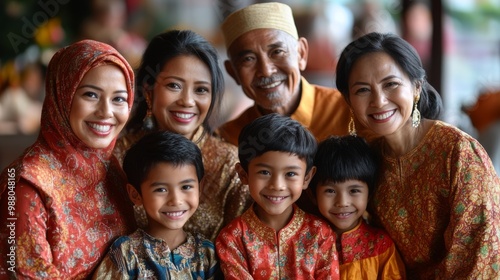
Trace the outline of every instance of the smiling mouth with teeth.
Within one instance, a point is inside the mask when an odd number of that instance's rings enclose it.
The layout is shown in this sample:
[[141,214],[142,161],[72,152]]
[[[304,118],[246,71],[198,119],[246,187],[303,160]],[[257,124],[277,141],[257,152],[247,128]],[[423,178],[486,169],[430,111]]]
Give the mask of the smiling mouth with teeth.
[[192,113],[174,113],[175,116],[179,118],[185,119],[189,119],[193,117],[195,115]]
[[346,213],[338,213],[334,214],[335,216],[346,217],[352,214],[353,214],[353,212],[350,212]]
[[88,123],[88,126],[100,132],[107,132],[111,129],[111,125],[101,125],[92,123]]
[[372,114],[373,118],[377,120],[383,120],[388,118],[395,114],[395,110],[394,110],[381,114]]
[[174,217],[178,217],[185,213],[186,212],[185,210],[183,211],[167,212],[162,212],[164,215]]
[[267,85],[261,85],[260,87],[264,89],[274,88],[275,87],[281,84],[282,81],[278,81]]
[[272,201],[280,201],[286,198],[286,196],[266,196],[266,198]]

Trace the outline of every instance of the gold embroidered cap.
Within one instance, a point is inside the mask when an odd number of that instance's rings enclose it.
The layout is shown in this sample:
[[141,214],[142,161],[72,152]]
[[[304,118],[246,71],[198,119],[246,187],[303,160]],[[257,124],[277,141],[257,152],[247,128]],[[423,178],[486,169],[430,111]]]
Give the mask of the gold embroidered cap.
[[268,28],[280,30],[287,32],[295,38],[298,39],[298,33],[294,21],[292,10],[288,5],[282,3],[270,2],[251,5],[234,12],[227,17],[222,24],[221,28],[225,39],[226,48],[229,48],[232,43],[241,35],[252,30]]

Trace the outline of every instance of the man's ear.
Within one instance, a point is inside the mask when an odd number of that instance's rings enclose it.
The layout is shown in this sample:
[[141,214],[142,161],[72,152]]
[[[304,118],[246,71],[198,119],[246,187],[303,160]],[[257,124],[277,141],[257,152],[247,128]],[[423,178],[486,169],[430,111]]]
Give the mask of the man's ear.
[[314,165],[306,175],[304,178],[304,182],[303,187],[304,190],[308,188],[309,184],[316,172],[316,168]]
[[127,184],[127,190],[129,197],[134,204],[139,206],[143,204],[141,195],[139,193],[135,188],[135,187],[130,184]]
[[299,68],[302,72],[303,71],[306,69],[308,58],[308,51],[309,53],[308,47],[308,43],[306,38],[302,37],[300,37],[298,41],[298,48],[299,64]]
[[238,85],[240,85],[239,79],[234,69],[230,60],[225,60],[224,63],[225,68],[227,72],[234,80],[237,84]]
[[235,168],[239,176],[240,180],[243,184],[248,185],[248,175],[246,171],[243,168],[239,162],[235,164]]

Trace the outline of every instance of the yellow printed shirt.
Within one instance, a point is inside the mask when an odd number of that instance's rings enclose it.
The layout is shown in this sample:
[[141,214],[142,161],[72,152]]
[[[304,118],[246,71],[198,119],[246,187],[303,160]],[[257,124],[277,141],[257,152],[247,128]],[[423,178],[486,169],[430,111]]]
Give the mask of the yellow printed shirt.
[[342,234],[341,239],[341,249],[339,250],[340,272],[340,279],[360,279],[369,280],[384,279],[388,280],[405,279],[405,268],[403,263],[392,240],[384,230],[372,227],[368,225],[361,219],[359,224],[353,229]]

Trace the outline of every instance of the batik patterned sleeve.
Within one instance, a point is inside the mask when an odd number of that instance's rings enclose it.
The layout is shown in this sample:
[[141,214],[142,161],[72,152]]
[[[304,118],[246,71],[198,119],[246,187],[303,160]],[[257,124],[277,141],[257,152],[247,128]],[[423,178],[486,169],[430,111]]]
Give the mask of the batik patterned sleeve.
[[142,244],[142,240],[137,237],[141,235],[137,231],[129,236],[122,236],[116,239],[110,247],[108,252],[95,271],[92,279],[96,280],[114,280],[116,279],[125,280],[151,277],[155,277],[155,272],[147,269],[147,268],[138,256],[137,244]]
[[92,278],[94,280],[113,280],[118,279],[123,280],[134,279],[129,277],[129,276],[119,269],[117,265],[115,260],[113,260],[113,256],[110,254],[108,254],[99,265]]
[[[317,234],[318,246],[319,248],[315,273],[315,279],[328,279],[335,280],[340,279],[339,272],[339,263],[338,254],[336,250],[335,241],[335,234],[326,223],[320,223],[323,225],[319,229]],[[319,221],[314,222],[319,224]]]
[[435,276],[441,279],[500,279],[500,180],[493,168],[491,161],[482,147],[474,140],[463,139],[456,144],[452,152],[450,161],[452,193],[450,195],[451,210],[449,225],[445,232],[445,243],[447,250],[447,254],[440,266],[440,274]]
[[250,273],[247,263],[246,249],[242,241],[243,230],[238,226],[237,219],[222,229],[216,240],[216,250],[220,263],[220,267],[226,280],[252,280],[253,278]]
[[[52,263],[57,256],[53,256],[50,244],[48,238],[53,238],[47,234],[48,228],[47,224],[49,215],[39,194],[29,183],[21,179],[16,185],[16,199],[15,208],[12,212],[15,216],[15,252],[16,256],[15,265],[15,278],[18,279],[24,278],[33,279],[45,278],[49,279],[63,279],[64,274]],[[1,212],[2,221],[7,221],[7,217],[11,216],[8,212],[6,195],[2,195]],[[9,248],[12,246],[7,244],[7,238],[2,238],[2,242],[1,246],[4,248]],[[3,225],[1,232],[3,237],[9,228]],[[2,261],[2,267],[6,264]],[[2,258],[6,255],[2,253]]]

